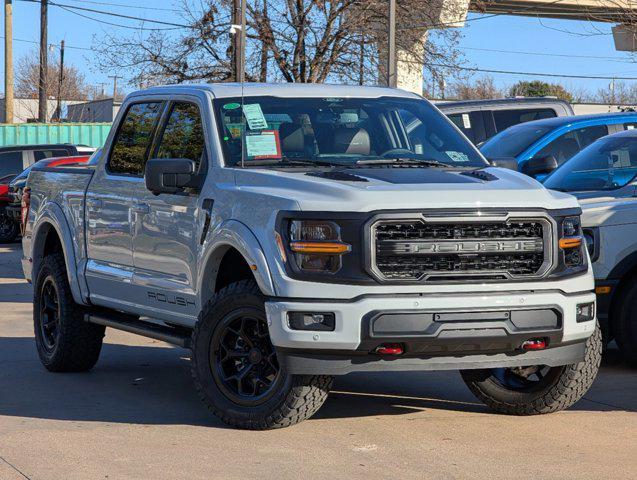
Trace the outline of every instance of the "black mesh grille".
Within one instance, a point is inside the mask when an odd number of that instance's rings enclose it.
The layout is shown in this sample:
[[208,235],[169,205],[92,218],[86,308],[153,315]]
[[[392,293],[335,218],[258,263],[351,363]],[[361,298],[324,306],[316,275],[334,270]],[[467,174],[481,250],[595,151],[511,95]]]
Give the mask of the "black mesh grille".
[[[544,264],[543,223],[531,221],[488,223],[439,224],[416,221],[382,222],[376,226],[376,267],[387,280],[417,280],[426,275],[433,281],[444,279],[446,275],[469,273],[482,274],[486,273],[494,278],[502,278],[503,273],[518,276],[530,276],[538,273]],[[453,249],[463,249],[457,252]]]

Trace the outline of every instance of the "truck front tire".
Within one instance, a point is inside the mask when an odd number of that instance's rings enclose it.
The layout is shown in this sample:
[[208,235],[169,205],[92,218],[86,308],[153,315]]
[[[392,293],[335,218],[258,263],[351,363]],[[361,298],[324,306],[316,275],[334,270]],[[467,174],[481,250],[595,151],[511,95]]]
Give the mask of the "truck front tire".
[[557,367],[531,366],[527,367],[461,371],[462,378],[474,395],[496,412],[513,415],[533,415],[550,413],[567,409],[583,397],[591,386],[597,374],[601,362],[602,346],[602,335],[598,325],[594,333],[587,341],[585,358],[583,362]]
[[324,404],[332,383],[332,377],[291,375],[280,368],[269,336],[263,296],[254,280],[243,280],[229,285],[218,292],[206,306],[193,332],[191,370],[195,385],[202,399],[209,409],[225,423],[235,427],[254,430],[261,430],[285,427],[298,423],[312,416]]
[[34,329],[37,350],[42,364],[51,372],[78,372],[90,370],[96,363],[101,351],[105,327],[85,322],[83,316],[85,310],[74,302],[69,285],[63,256],[58,253],[44,257],[35,282],[33,307]]

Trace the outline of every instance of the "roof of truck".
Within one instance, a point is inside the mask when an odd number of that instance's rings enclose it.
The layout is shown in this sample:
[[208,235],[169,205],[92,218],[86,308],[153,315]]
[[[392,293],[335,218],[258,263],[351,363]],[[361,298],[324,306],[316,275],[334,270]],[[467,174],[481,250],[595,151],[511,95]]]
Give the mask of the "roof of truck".
[[416,98],[423,98],[416,94],[403,90],[384,87],[298,83],[246,83],[242,84],[238,83],[185,84],[178,85],[153,87],[132,93],[133,96],[147,93],[166,94],[177,94],[195,90],[211,92],[215,97],[220,98],[250,96],[305,97],[349,97],[376,98],[386,96]]

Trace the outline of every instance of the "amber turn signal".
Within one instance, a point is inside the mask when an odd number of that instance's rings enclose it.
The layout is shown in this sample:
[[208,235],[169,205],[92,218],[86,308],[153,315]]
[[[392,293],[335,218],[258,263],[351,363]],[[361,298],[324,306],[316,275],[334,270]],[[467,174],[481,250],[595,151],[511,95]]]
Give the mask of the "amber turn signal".
[[351,248],[348,244],[337,242],[312,242],[296,241],[290,243],[290,248],[294,253],[315,254],[343,254],[349,252]]
[[582,237],[568,237],[564,238],[559,239],[559,246],[561,249],[565,249],[576,248],[581,246],[583,242]]

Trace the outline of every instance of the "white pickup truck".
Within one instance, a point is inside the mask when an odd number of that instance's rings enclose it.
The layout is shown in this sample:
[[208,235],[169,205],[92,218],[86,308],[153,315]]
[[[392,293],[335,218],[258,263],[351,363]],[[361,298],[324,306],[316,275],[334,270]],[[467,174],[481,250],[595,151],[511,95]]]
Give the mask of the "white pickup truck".
[[34,283],[34,321],[38,352],[44,365],[53,372],[89,370],[97,362],[106,325],[192,349],[192,375],[202,398],[223,421],[240,428],[263,429],[291,425],[311,416],[325,401],[333,376],[362,371],[458,369],[471,391],[496,411],[521,415],[553,412],[570,406],[586,392],[596,376],[601,356],[601,334],[596,326],[593,276],[580,225],[580,209],[574,197],[544,189],[538,182],[513,171],[492,167],[450,121],[419,96],[393,89],[320,85],[221,85],[156,87],[128,95],[103,149],[84,167],[32,170],[23,199],[25,276]]

